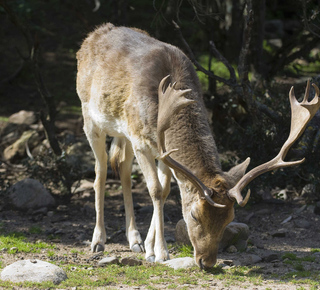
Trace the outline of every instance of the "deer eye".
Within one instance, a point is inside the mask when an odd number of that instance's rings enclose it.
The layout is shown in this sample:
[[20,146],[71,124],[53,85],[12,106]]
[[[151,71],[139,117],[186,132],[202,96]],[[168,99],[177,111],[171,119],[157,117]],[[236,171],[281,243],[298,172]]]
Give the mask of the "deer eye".
[[195,217],[192,211],[190,211],[190,214],[193,220],[197,222],[198,222],[197,218]]

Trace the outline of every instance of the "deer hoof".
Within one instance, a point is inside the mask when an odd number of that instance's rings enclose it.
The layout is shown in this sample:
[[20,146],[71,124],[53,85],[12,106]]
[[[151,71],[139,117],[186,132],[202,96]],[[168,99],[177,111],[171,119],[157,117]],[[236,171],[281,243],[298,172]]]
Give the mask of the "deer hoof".
[[136,253],[144,252],[144,248],[142,244],[134,244],[131,248],[132,251]]
[[100,244],[98,244],[94,246],[93,245],[92,252],[97,252],[95,253],[99,252],[103,252],[104,250],[104,246]]
[[154,263],[155,261],[155,256],[150,256],[146,258],[147,261],[151,263]]

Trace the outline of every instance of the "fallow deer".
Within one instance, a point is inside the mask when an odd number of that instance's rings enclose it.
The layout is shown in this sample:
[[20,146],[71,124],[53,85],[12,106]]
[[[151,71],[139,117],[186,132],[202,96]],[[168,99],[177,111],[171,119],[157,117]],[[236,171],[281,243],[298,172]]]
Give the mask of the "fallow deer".
[[[117,27],[109,23],[101,26],[87,36],[77,54],[78,64],[77,91],[82,103],[85,133],[96,158],[94,190],[95,194],[96,222],[91,245],[92,252],[104,250],[106,235],[104,223],[104,195],[107,170],[106,135],[114,137],[110,152],[110,163],[119,168],[124,200],[126,217],[126,235],[131,249],[135,252],[145,251],[147,261],[163,261],[169,259],[164,233],[163,207],[170,190],[170,181],[173,174],[180,188],[183,215],[194,250],[195,261],[202,268],[212,267],[216,262],[218,247],[225,228],[234,218],[234,207],[235,200],[241,207],[246,204],[250,195],[249,190],[244,200],[240,192],[252,179],[265,172],[277,168],[300,164],[303,160],[292,162],[283,161],[290,147],[301,134],[320,106],[319,97],[319,89],[314,85],[316,96],[311,102],[308,101],[309,83],[303,101],[298,104],[292,88],[289,94],[292,112],[291,132],[277,157],[245,174],[250,158],[226,172],[222,171],[215,142],[210,129],[197,75],[191,62],[182,51],[175,47],[152,38],[145,32],[135,28]],[[131,189],[131,168],[134,155],[142,170],[154,208],[151,224],[144,244],[136,226]]]

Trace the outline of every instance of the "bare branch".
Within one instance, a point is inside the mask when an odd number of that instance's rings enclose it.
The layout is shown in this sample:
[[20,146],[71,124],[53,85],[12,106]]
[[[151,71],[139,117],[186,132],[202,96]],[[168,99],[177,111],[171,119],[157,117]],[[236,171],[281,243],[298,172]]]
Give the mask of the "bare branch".
[[238,70],[240,81],[241,83],[246,82],[248,82],[248,59],[251,39],[251,35],[253,20],[253,12],[250,6],[247,7],[248,11],[248,14],[246,18],[245,25],[243,33],[243,38],[242,45],[240,53],[238,66]]
[[231,65],[228,61],[218,50],[215,45],[214,41],[212,39],[209,43],[212,51],[215,56],[223,63],[228,70],[230,74],[230,81],[235,84],[237,83],[237,80],[234,68]]
[[212,72],[207,70],[201,66],[201,65],[196,59],[190,47],[187,42],[184,38],[182,34],[181,30],[179,26],[176,22],[172,20],[172,22],[174,25],[177,31],[179,36],[187,51],[188,55],[190,59],[193,63],[195,65],[196,69],[202,72],[211,78],[212,78],[229,86],[233,86],[232,82],[216,75]]

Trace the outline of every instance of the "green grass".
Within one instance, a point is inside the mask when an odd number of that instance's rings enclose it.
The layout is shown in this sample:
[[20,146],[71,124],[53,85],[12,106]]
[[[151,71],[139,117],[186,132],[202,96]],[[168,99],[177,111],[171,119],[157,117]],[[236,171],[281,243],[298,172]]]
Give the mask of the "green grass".
[[[190,287],[205,288],[212,288],[218,280],[226,288],[233,286],[242,287],[262,286],[266,280],[271,283],[274,281],[270,275],[264,274],[264,271],[257,266],[243,266],[229,267],[225,269],[220,266],[216,266],[208,271],[201,270],[197,267],[186,269],[176,270],[158,263],[154,264],[144,263],[139,266],[110,265],[101,268],[97,267],[92,264],[88,265],[76,264],[63,261],[54,262],[67,272],[68,279],[62,282],[58,287],[60,289],[72,288],[83,289],[94,289],[98,287],[106,289],[115,289],[120,287],[121,285],[132,288],[137,287],[144,287],[148,289],[157,289],[164,287],[168,289],[189,289]],[[304,285],[308,288],[315,289],[320,286],[319,269],[307,270],[303,263],[313,262],[312,256],[300,257],[293,253],[287,253],[283,255],[285,262],[291,263],[292,267],[290,272],[280,277],[276,277],[276,281],[280,280],[284,283]],[[0,243],[2,248],[6,247],[9,250],[2,255],[10,255],[15,253],[15,251],[10,252],[9,248],[16,247],[20,253],[24,252],[29,253],[36,253],[45,248],[48,258],[53,257],[57,254],[53,246],[47,243],[41,242],[28,242],[26,237],[20,233],[9,233],[0,237]],[[57,289],[57,286],[50,282],[42,283],[15,283],[0,281],[0,288],[22,288],[27,287],[41,289]],[[193,256],[193,250],[191,246],[182,246],[177,248],[177,253],[175,257],[188,256]],[[71,248],[70,253],[64,255],[85,254],[85,253],[75,248]],[[37,234],[40,228],[34,227],[29,229],[29,233]]]
[[[225,79],[229,79],[230,77],[230,73],[226,66],[220,61],[215,58],[211,58],[211,71],[216,75],[220,77]],[[206,91],[208,88],[208,76],[203,73],[197,70],[197,74],[199,78],[203,91]],[[209,56],[207,55],[203,55],[199,57],[199,62],[203,68],[204,67],[207,71],[209,68]],[[238,79],[239,77],[237,67],[237,65],[232,64],[233,69],[234,67],[236,78]],[[217,86],[220,87],[224,85],[223,83],[217,82]],[[249,72],[249,76],[248,74],[249,80],[250,80],[252,76],[252,72]]]
[[6,248],[8,253],[11,254],[15,254],[16,252],[33,253],[38,253],[43,249],[48,249],[48,248],[52,249],[55,247],[47,243],[39,241],[39,242],[32,243],[28,242],[23,234],[13,232],[8,234],[0,236],[0,243],[2,248]]
[[320,249],[318,248],[313,248],[315,249],[311,249],[311,253],[315,253],[320,252]]
[[178,254],[177,257],[192,257],[194,256],[193,251],[193,247],[190,245],[182,245],[180,246],[179,246],[177,250],[178,250]]
[[7,122],[8,122],[9,118],[7,117],[0,116],[0,121]]
[[83,255],[86,254],[82,251],[80,251],[76,249],[71,249],[70,252],[72,254],[76,254]]

